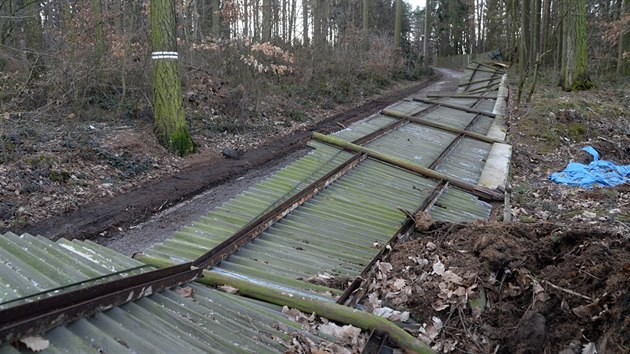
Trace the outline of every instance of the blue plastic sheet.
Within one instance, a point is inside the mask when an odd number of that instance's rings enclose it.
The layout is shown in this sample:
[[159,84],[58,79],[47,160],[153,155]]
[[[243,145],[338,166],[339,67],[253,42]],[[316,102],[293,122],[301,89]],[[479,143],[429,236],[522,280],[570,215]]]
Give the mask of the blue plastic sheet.
[[626,183],[630,183],[630,165],[617,165],[610,161],[602,160],[599,159],[599,154],[592,146],[588,146],[581,149],[593,155],[593,160],[590,164],[586,165],[574,162],[570,162],[563,171],[554,173],[548,178],[559,184],[563,184],[571,186],[577,186],[587,188],[591,188],[595,186],[606,186],[610,187]]

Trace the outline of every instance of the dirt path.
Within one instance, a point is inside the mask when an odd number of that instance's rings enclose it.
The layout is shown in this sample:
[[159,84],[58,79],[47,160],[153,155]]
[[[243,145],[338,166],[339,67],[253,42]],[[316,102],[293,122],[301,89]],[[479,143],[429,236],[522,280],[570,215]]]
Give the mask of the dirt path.
[[[351,123],[363,119],[390,104],[412,94],[440,90],[445,85],[456,85],[455,72],[437,70],[439,74],[435,79],[426,81],[405,89],[382,95],[376,99],[356,108],[342,112],[313,125],[307,130],[295,132],[265,144],[258,148],[244,153],[240,159],[201,160],[179,173],[153,181],[123,194],[82,206],[77,210],[54,216],[41,222],[10,230],[16,233],[26,232],[40,235],[53,239],[66,238],[93,239],[98,238],[102,243],[109,239],[116,240],[121,238],[120,234],[125,234],[125,238],[136,239],[128,236],[129,230],[146,229],[137,225],[158,218],[153,216],[215,187],[243,177],[232,192],[215,192],[225,197],[215,198],[217,202],[227,199],[268,173],[281,166],[284,157],[302,149],[314,130],[327,133],[341,129],[340,123],[346,126]],[[206,212],[209,207],[207,203],[199,208],[199,214]],[[171,234],[171,228],[160,234],[164,237]],[[149,240],[156,235],[150,235]]]

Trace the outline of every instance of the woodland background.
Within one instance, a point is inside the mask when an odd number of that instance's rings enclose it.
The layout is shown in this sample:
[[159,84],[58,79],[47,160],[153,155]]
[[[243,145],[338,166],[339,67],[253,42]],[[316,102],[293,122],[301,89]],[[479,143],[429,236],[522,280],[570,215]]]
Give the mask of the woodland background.
[[[526,71],[544,52],[543,63],[559,72],[561,64],[562,21],[573,21],[567,10],[586,9],[589,71],[596,76],[628,73],[628,7],[625,0],[561,0],[429,0],[428,15],[424,9],[413,9],[404,1],[382,0],[174,0],[176,4],[178,45],[185,98],[191,103],[204,106],[208,96],[221,91],[226,100],[212,103],[245,129],[266,112],[260,101],[270,94],[322,104],[348,101],[354,96],[368,94],[398,79],[417,79],[425,73],[423,69],[433,57],[482,52],[501,47],[508,60],[519,59],[520,71]],[[150,113],[150,54],[149,1],[75,0],[1,0],[0,5],[0,111],[11,115],[24,114],[42,119],[99,119],[136,118]],[[395,26],[397,4],[401,7],[400,26]],[[302,119],[299,109],[287,113],[298,120]],[[196,119],[195,113],[188,109],[188,120]],[[400,29],[400,41],[396,43],[394,31]],[[226,129],[236,129],[226,120]]]

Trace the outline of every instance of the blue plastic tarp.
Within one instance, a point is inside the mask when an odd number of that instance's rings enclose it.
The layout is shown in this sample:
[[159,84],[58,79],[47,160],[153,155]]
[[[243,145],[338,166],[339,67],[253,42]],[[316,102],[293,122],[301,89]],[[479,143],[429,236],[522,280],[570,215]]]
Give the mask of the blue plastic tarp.
[[586,165],[574,162],[570,162],[563,171],[554,173],[548,178],[559,184],[563,184],[571,186],[577,186],[587,188],[591,188],[597,186],[603,186],[610,187],[626,183],[630,183],[630,165],[617,165],[613,162],[599,159],[599,154],[592,146],[588,146],[581,149],[593,155],[593,160],[590,164]]

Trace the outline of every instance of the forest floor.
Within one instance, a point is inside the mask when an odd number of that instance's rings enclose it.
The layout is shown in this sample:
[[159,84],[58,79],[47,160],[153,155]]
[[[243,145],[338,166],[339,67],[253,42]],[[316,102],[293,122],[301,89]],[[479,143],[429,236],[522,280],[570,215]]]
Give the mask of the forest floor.
[[[550,173],[563,170],[569,161],[589,163],[592,157],[579,149],[591,145],[598,150],[602,158],[623,165],[630,165],[630,82],[602,82],[590,91],[568,93],[551,84],[540,84],[530,103],[517,105],[516,81],[510,87],[509,141],[513,146],[511,173],[512,194],[512,222],[480,222],[469,224],[434,223],[427,230],[413,234],[408,241],[399,243],[380,265],[369,281],[369,290],[363,304],[372,310],[404,318],[410,315],[407,327],[440,352],[510,353],[630,353],[630,184],[609,188],[585,189],[558,185],[548,180]],[[502,210],[495,214],[501,220]]]

